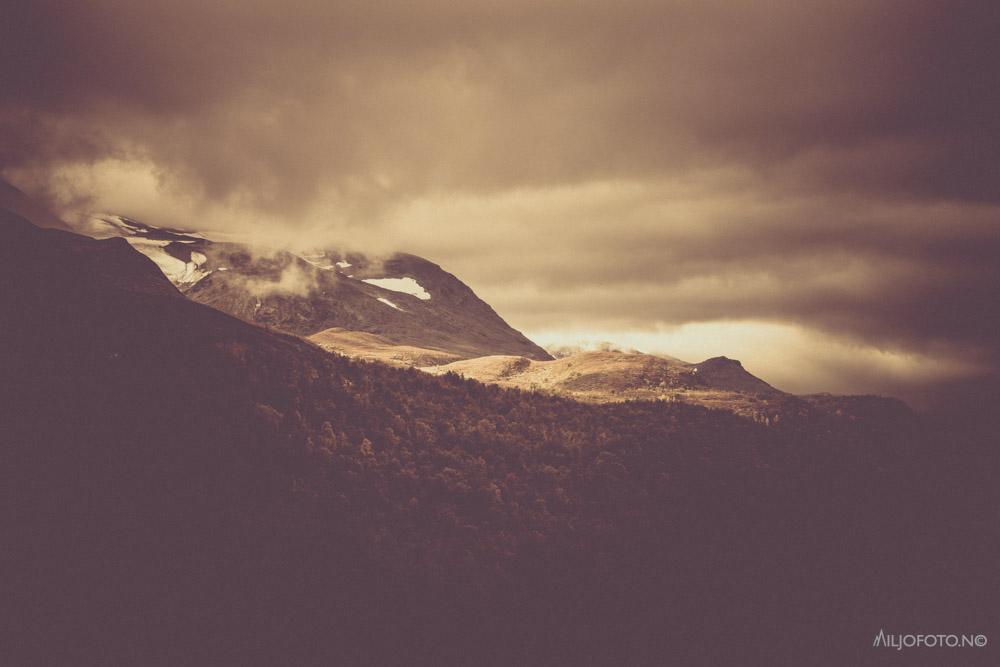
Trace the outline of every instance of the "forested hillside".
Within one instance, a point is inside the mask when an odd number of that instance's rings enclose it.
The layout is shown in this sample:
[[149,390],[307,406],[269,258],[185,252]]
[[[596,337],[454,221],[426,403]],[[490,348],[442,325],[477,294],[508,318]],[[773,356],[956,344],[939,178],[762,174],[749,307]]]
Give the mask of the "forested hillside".
[[792,423],[768,427],[727,413],[679,404],[633,402],[599,406],[341,358],[293,337],[268,332],[181,297],[149,261],[117,238],[101,242],[37,227],[4,213],[0,257],[2,449],[6,596],[9,664],[254,664],[809,664],[834,655],[853,665],[866,660],[874,632],[938,614],[947,627],[975,632],[997,600],[991,580],[999,535],[992,514],[994,457],[966,442],[945,441],[911,415]]

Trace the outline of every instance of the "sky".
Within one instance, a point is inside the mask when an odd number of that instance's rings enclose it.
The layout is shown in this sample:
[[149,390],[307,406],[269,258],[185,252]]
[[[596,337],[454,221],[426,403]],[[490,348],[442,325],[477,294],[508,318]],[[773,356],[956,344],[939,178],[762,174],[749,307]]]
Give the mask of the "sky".
[[615,344],[695,361],[719,354],[741,359],[749,370],[787,391],[883,392],[918,400],[942,387],[975,386],[996,377],[1000,362],[1000,13],[996,2],[854,1],[505,2],[424,0],[390,3],[301,0],[173,0],[169,2],[7,0],[0,23],[0,176],[69,217],[89,210],[125,214],[153,224],[233,231],[302,243],[304,239],[377,252],[401,249],[429,258],[460,277],[514,326],[546,346]]

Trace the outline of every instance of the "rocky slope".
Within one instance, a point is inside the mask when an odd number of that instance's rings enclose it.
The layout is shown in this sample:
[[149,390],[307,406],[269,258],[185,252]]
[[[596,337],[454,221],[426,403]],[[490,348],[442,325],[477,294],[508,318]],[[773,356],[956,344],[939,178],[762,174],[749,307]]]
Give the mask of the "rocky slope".
[[121,237],[156,263],[175,286],[192,299],[251,322],[305,337],[331,329],[371,333],[388,345],[424,348],[456,359],[495,354],[512,354],[540,360],[552,358],[541,348],[516,331],[459,279],[423,258],[399,252],[385,259],[327,249],[299,253],[264,248],[230,240],[214,240],[206,234],[159,228],[119,216],[94,216],[81,225],[80,231],[96,238]]

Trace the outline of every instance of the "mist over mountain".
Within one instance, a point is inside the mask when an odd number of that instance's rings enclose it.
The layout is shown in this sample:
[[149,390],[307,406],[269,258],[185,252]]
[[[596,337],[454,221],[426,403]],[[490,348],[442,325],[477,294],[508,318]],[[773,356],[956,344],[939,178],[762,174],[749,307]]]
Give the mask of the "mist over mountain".
[[393,344],[424,348],[461,358],[497,354],[514,354],[536,359],[550,359],[549,354],[513,329],[458,279],[431,262],[409,254],[397,253],[387,257],[370,257],[358,252],[319,249],[297,252],[240,241],[224,234],[221,241],[211,234],[164,229],[119,216],[105,215],[87,217],[79,230],[98,238],[121,237],[156,263],[164,273],[187,297],[251,322],[307,337],[331,329],[344,329],[372,334]]

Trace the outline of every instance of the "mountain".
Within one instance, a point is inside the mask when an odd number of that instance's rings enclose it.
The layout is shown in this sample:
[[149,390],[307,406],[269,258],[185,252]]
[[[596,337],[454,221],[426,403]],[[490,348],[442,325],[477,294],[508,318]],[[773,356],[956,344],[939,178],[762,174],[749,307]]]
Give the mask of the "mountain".
[[[184,297],[152,261],[121,238],[98,240],[33,226],[16,215],[0,212],[0,309],[6,316],[0,339],[0,464],[4,471],[0,523],[6,541],[0,583],[5,592],[0,614],[19,641],[0,647],[3,664],[332,664],[547,664],[597,655],[609,660],[634,641],[640,611],[620,613],[617,600],[634,598],[635,568],[627,565],[646,552],[658,563],[658,530],[636,532],[632,517],[686,516],[669,498],[696,484],[700,458],[677,453],[697,450],[717,463],[717,480],[756,479],[755,452],[777,452],[771,433],[748,421],[687,406],[594,406],[377,364],[365,364],[325,352],[303,339],[256,326]],[[673,564],[672,587],[704,580],[683,563],[702,563],[707,542]],[[642,656],[665,650],[659,627],[643,641]],[[577,619],[567,622],[550,612],[573,602]],[[680,616],[669,636],[695,629]]]
[[[331,355],[305,339],[260,327],[184,297],[153,261],[120,238],[97,240],[34,226],[16,214],[0,212],[0,471],[0,530],[6,545],[0,557],[0,619],[11,638],[0,646],[2,664],[855,664],[876,630],[925,624],[974,631],[997,602],[989,581],[996,564],[995,448],[951,442],[905,414],[855,422],[825,419],[769,428],[732,414],[674,402],[585,403]],[[187,255],[182,275],[192,275],[209,260]]]
[[[121,238],[153,261],[176,288],[191,299],[255,324],[302,336],[326,350],[368,361],[420,368],[432,374],[456,373],[464,377],[512,388],[552,393],[587,402],[654,400],[677,401],[730,411],[766,423],[792,418],[807,418],[817,410],[843,417],[875,416],[892,401],[875,397],[796,397],[778,390],[746,371],[739,361],[720,356],[694,364],[667,357],[615,351],[579,352],[556,359],[506,324],[493,309],[454,276],[416,256],[399,253],[383,259],[326,249],[297,253],[238,242],[221,235],[156,227],[122,216],[103,215],[86,218],[79,229],[94,238]],[[880,406],[862,407],[873,400]]]
[[790,419],[798,421],[816,419],[822,414],[850,420],[877,419],[881,416],[906,414],[910,411],[905,404],[895,399],[873,396],[837,396],[829,394],[796,396],[779,390],[745,370],[740,362],[726,357],[715,357],[699,363],[690,363],[674,358],[613,350],[574,351],[549,361],[537,361],[522,357],[497,355],[425,366],[421,370],[436,375],[454,373],[462,377],[511,388],[559,395],[588,403],[605,403],[625,401],[655,401],[680,402],[728,411],[768,424]]
[[600,402],[616,400],[650,400],[674,398],[681,393],[689,393],[693,396],[710,392],[745,393],[766,396],[783,394],[744,370],[740,362],[721,357],[710,359],[697,364],[635,352],[605,351],[584,351],[549,361],[536,361],[522,357],[494,356],[459,361],[424,369],[435,374],[453,372],[485,382],[494,382],[525,389],[544,389],[567,394],[579,399]]
[[724,390],[761,394],[770,394],[781,393],[773,387],[745,370],[740,361],[721,356],[711,358],[700,363],[687,365],[692,373],[687,383],[693,388],[702,387]]
[[552,358],[546,352],[510,326],[460,280],[433,263],[413,255],[399,253],[383,258],[323,249],[298,254],[229,240],[211,240],[211,234],[159,228],[121,216],[103,215],[86,219],[79,230],[96,238],[120,237],[154,261],[177,288],[190,298],[248,321],[305,337],[331,330],[323,338],[330,341],[341,330],[372,334],[387,345],[428,349],[440,359],[474,357],[492,354],[512,354],[540,360]]

